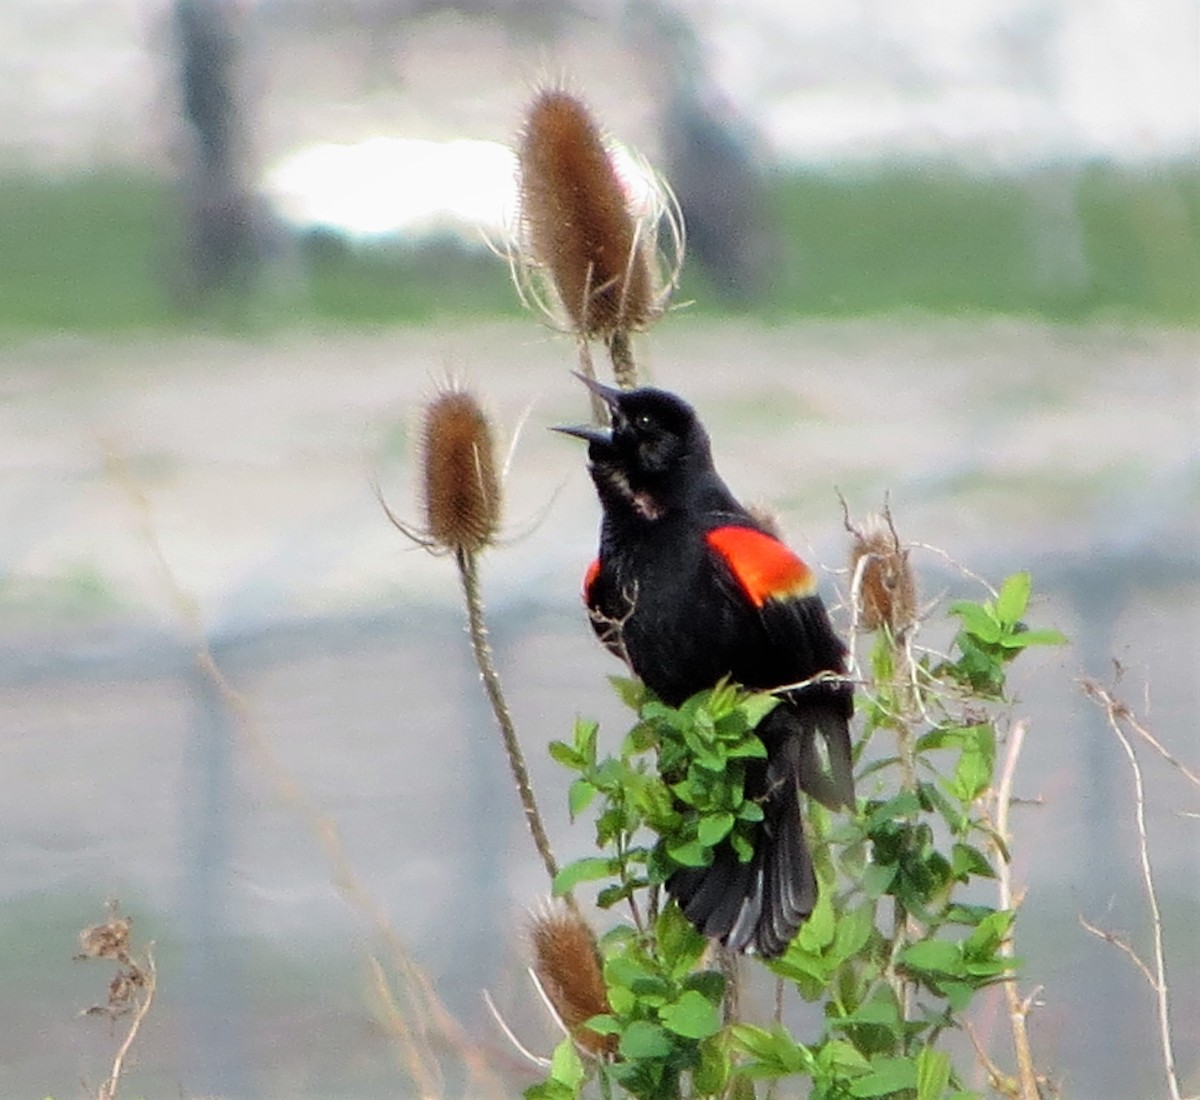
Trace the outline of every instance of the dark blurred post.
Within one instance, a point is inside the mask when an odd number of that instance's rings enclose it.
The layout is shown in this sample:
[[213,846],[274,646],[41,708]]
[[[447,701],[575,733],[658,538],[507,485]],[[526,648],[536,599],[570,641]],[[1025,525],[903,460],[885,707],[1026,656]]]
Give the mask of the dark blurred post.
[[749,119],[724,95],[710,75],[705,46],[688,17],[661,0],[630,0],[627,11],[630,33],[647,73],[656,74],[665,172],[684,214],[689,258],[703,267],[714,291],[726,304],[745,305],[759,295],[767,284],[776,256],[758,135]]
[[215,290],[245,290],[253,280],[261,259],[262,237],[255,195],[247,180],[249,155],[241,83],[240,15],[233,0],[174,0],[173,16],[181,112],[186,129],[181,153],[187,248],[185,286],[191,299],[201,300]]

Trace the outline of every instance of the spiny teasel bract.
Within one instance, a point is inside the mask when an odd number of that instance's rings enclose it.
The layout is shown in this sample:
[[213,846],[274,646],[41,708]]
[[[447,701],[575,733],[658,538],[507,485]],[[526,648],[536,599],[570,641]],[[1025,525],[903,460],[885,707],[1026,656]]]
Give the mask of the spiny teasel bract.
[[595,1055],[611,1053],[616,1049],[616,1035],[598,1035],[583,1026],[591,1017],[611,1012],[603,977],[597,945],[591,929],[580,915],[566,907],[553,907],[534,914],[530,922],[529,936],[534,958],[534,971],[547,998],[570,1035],[581,1046]]
[[[610,337],[642,328],[661,314],[678,269],[663,277],[656,252],[658,222],[664,213],[674,213],[673,199],[660,184],[662,198],[649,213],[634,215],[628,193],[600,129],[580,99],[559,88],[546,88],[537,94],[528,110],[518,149],[520,172],[521,258],[547,273],[572,327],[582,337]],[[682,228],[678,220],[672,222],[675,251],[682,252]]]
[[473,553],[490,544],[496,535],[500,520],[501,496],[490,423],[474,396],[466,390],[453,386],[441,390],[426,407],[422,434],[422,459],[427,540],[432,544],[458,552]]
[[916,586],[909,558],[909,551],[902,546],[889,516],[871,515],[861,530],[851,527],[852,542],[850,560],[850,575],[856,581],[857,603],[857,623],[860,629],[870,632],[886,627],[893,637],[898,637],[913,626],[917,620]]

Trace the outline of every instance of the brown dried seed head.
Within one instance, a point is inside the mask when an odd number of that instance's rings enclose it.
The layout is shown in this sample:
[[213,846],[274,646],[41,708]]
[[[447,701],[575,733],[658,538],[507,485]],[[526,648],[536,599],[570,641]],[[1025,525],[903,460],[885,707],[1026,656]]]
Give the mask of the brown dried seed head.
[[881,517],[870,517],[863,532],[854,531],[850,565],[852,576],[857,576],[860,568],[858,622],[863,631],[873,631],[885,626],[896,636],[909,628],[916,622],[916,588],[908,551],[902,548],[894,531]]
[[534,969],[548,998],[569,1032],[580,1045],[596,1055],[615,1051],[616,1037],[598,1035],[581,1026],[591,1017],[610,1011],[595,938],[585,921],[572,911],[562,908],[535,915],[530,926],[530,937],[534,955]]
[[113,917],[103,923],[87,927],[80,932],[81,957],[123,959],[128,955],[130,939],[131,921],[129,917]]
[[450,389],[439,393],[426,409],[423,440],[424,494],[428,535],[433,542],[454,550],[477,551],[492,541],[498,528],[500,515],[500,489],[494,461],[490,424],[474,397],[464,390]]
[[563,90],[547,89],[537,95],[529,109],[519,147],[521,205],[524,230],[534,260],[547,270],[576,331],[592,338],[641,327],[658,314],[646,244],[639,238],[636,222],[630,212],[627,197],[598,128],[584,104]]

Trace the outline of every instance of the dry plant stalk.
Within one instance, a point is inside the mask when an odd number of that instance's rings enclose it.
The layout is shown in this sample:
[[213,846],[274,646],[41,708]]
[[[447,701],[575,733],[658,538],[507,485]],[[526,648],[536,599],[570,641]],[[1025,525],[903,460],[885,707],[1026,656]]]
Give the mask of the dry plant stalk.
[[[892,682],[889,686],[892,702],[891,720],[896,734],[902,791],[915,793],[918,788],[915,759],[916,741],[912,726],[924,711],[911,648],[912,634],[918,622],[916,607],[916,587],[907,549],[902,546],[887,506],[882,516],[869,516],[864,530],[850,522],[848,505],[842,497],[845,529],[852,535],[850,556],[852,636],[858,632],[882,630],[892,655]],[[909,941],[910,915],[898,897],[894,902],[892,947],[885,971],[906,1019],[909,1014],[913,989],[899,965],[900,956]]]
[[104,1016],[112,1020],[132,1014],[130,1025],[115,1055],[108,1078],[97,1091],[97,1100],[116,1100],[128,1056],[154,1000],[157,983],[157,975],[152,944],[147,944],[139,956],[132,951],[130,934],[132,922],[128,916],[118,916],[118,903],[114,899],[108,903],[109,915],[107,921],[85,928],[80,934],[81,952],[74,957],[78,960],[101,959],[117,962],[117,969],[109,984],[106,1001],[85,1009],[83,1015]]
[[1126,728],[1153,748],[1194,785],[1200,787],[1200,781],[1195,772],[1175,759],[1136,717],[1128,706],[1094,680],[1084,679],[1081,684],[1084,692],[1104,709],[1108,726],[1128,759],[1132,778],[1139,861],[1144,891],[1151,919],[1153,962],[1148,964],[1127,941],[1080,918],[1083,928],[1115,946],[1130,958],[1146,980],[1154,994],[1161,1052],[1171,1100],[1183,1100],[1172,1036],[1170,989],[1166,974],[1163,923],[1151,858],[1145,811],[1146,796],[1144,778],[1136,750]]
[[579,1046],[595,1055],[615,1053],[617,1037],[613,1035],[599,1035],[583,1026],[591,1018],[611,1011],[603,978],[597,944],[592,930],[578,912],[571,909],[555,907],[534,915],[530,923],[529,934],[534,957],[534,972],[542,989],[563,1026]]
[[[1013,888],[1010,860],[1011,840],[1009,817],[1013,796],[1012,791],[1016,768],[1023,746],[1028,724],[1023,720],[1015,723],[1009,733],[1008,746],[998,782],[991,794],[991,805],[983,814],[991,822],[993,833],[992,847],[996,855],[998,898],[1000,910],[1017,910],[1023,901],[1023,895],[1016,895]],[[1021,1100],[1040,1100],[1042,1094],[1028,1033],[1027,1020],[1036,998],[1037,991],[1022,1000],[1015,976],[1003,981],[1003,986],[1018,1072],[1016,1096]],[[1000,954],[1010,959],[1016,955],[1014,945],[1010,934],[1000,946]],[[985,1063],[993,1075],[996,1069],[989,1061]]]
[[534,844],[551,880],[558,870],[532,787],[522,749],[491,652],[478,574],[478,554],[495,540],[500,520],[500,491],[490,423],[473,394],[461,388],[450,388],[439,393],[426,409],[421,460],[427,529],[419,535],[390,515],[395,526],[430,549],[453,552],[464,595],[473,654],[501,735],[514,781]]

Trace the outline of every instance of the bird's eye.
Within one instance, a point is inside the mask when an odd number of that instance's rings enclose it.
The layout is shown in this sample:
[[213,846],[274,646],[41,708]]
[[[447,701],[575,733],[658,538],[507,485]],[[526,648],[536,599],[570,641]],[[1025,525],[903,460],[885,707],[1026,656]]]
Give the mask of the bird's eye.
[[636,427],[646,429],[653,426],[653,417],[648,413],[640,413],[634,419],[634,423]]

